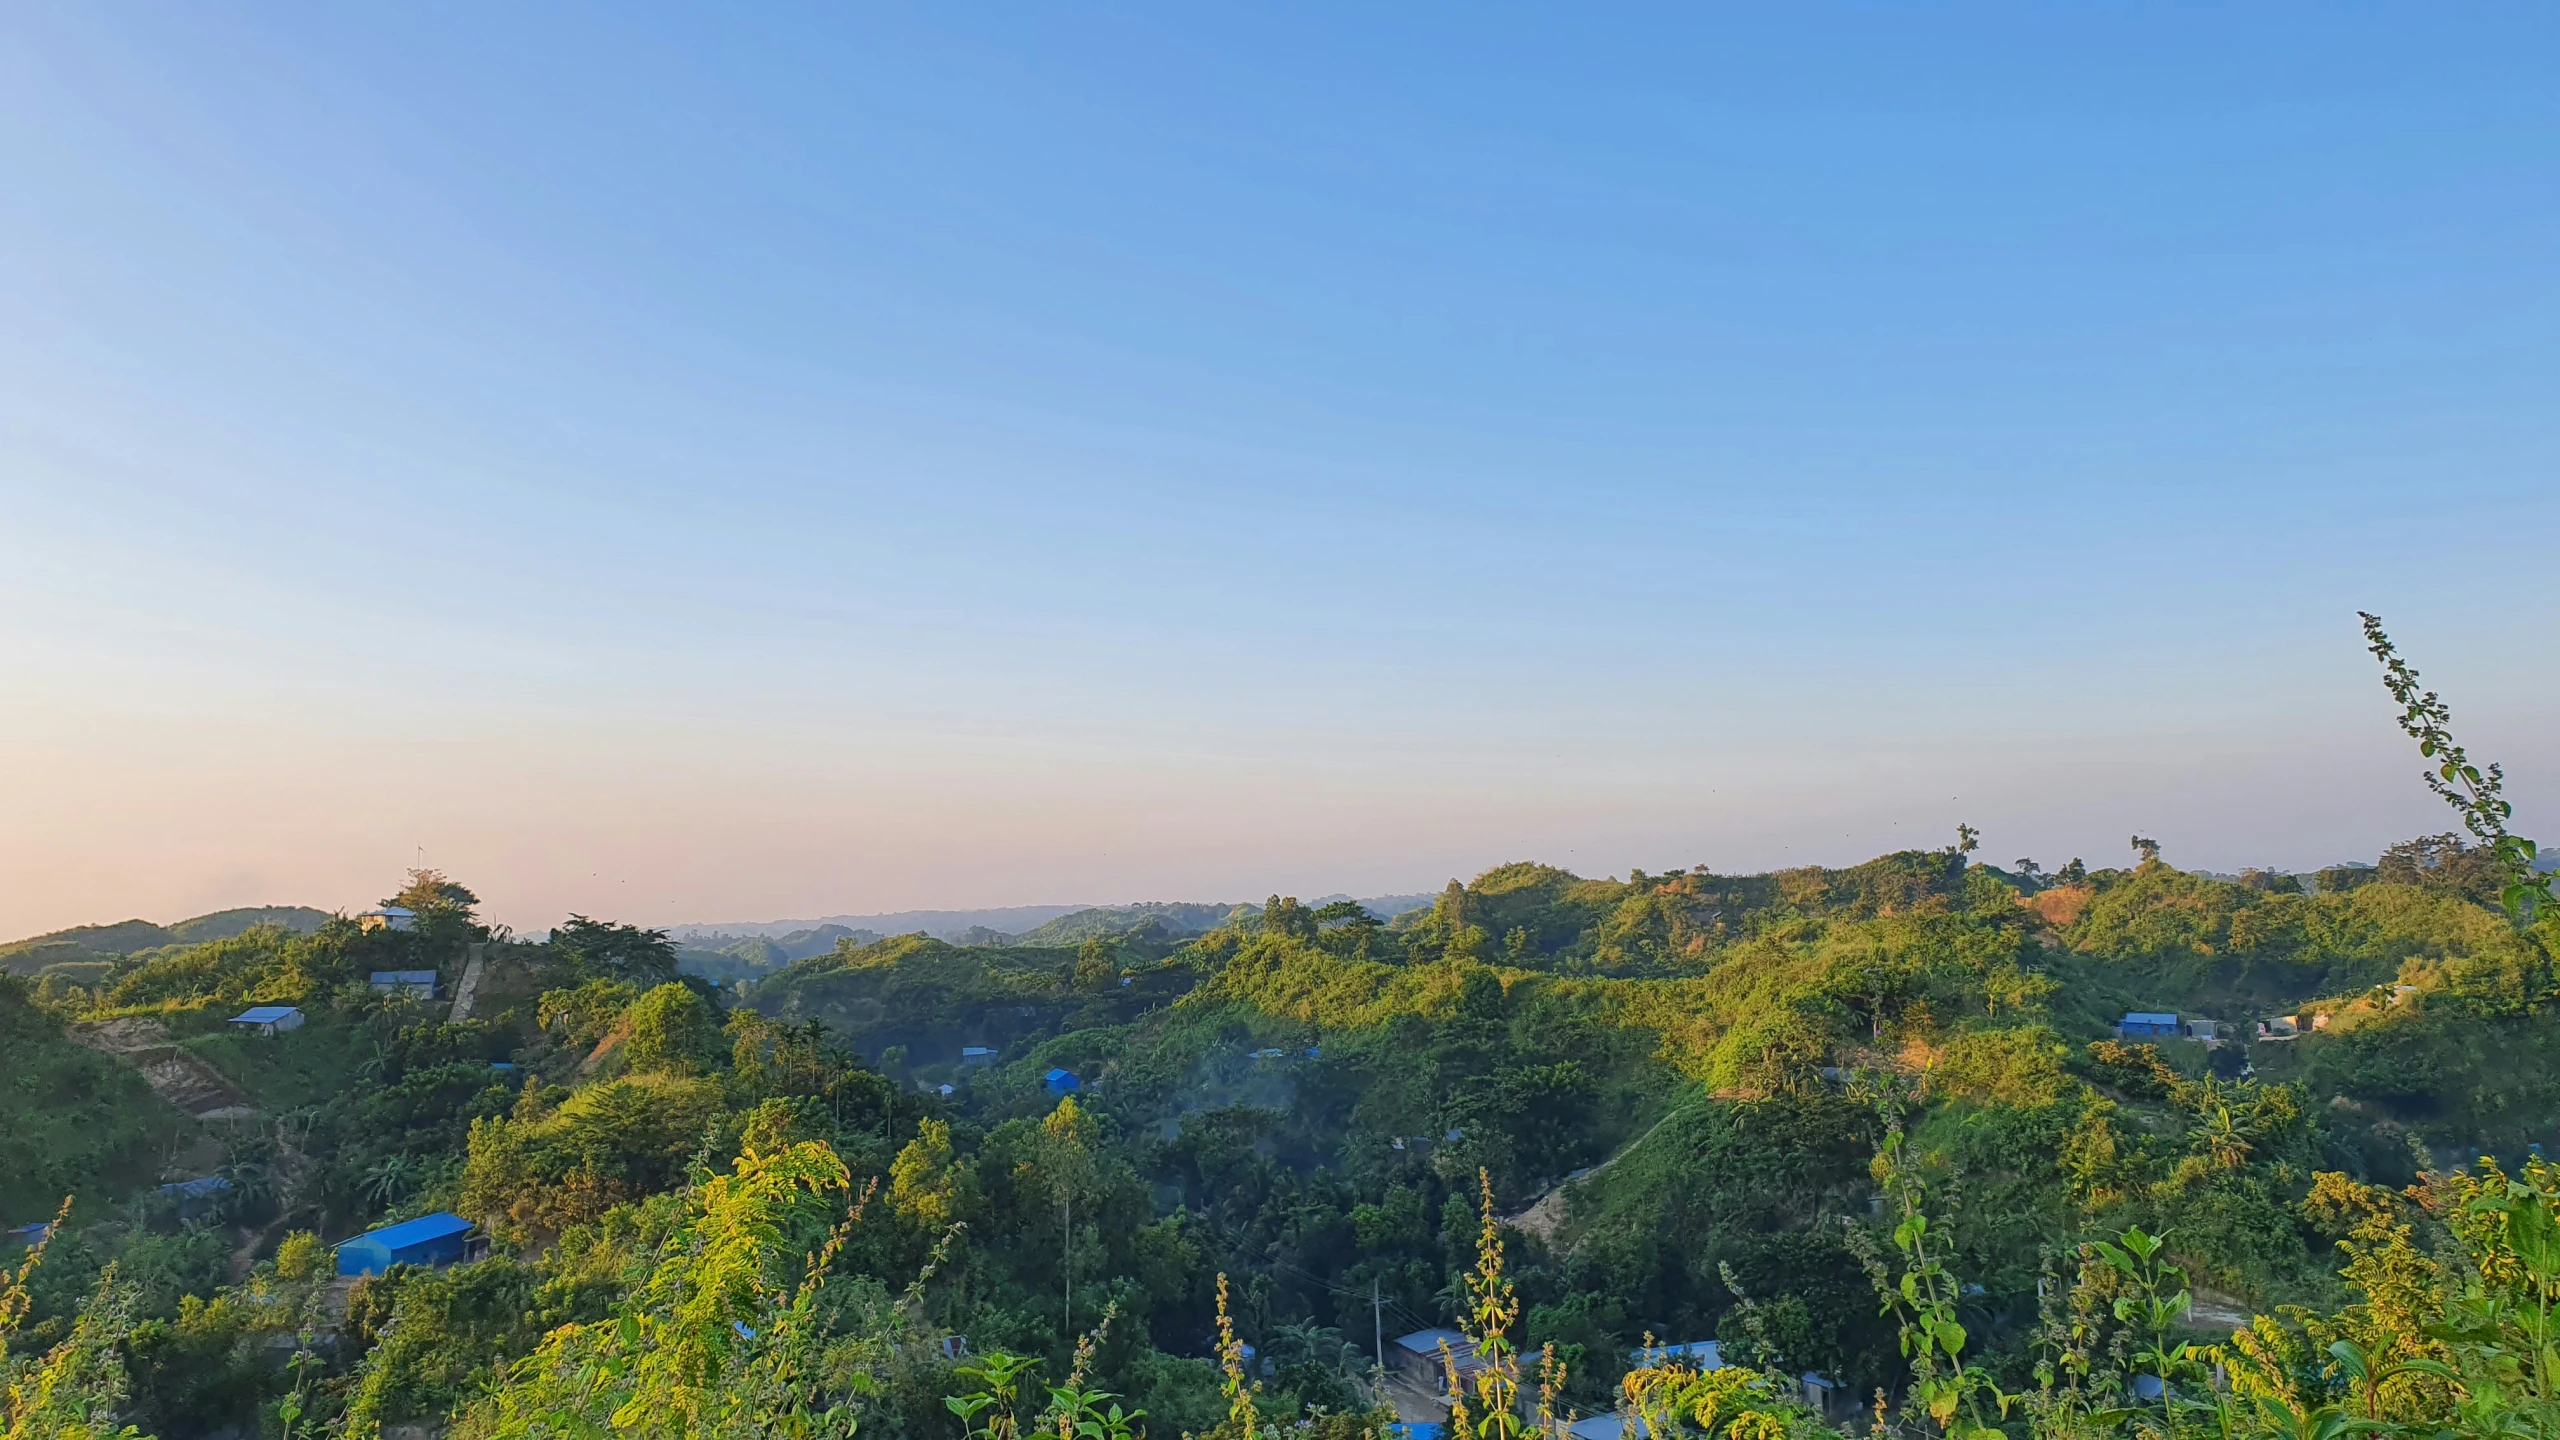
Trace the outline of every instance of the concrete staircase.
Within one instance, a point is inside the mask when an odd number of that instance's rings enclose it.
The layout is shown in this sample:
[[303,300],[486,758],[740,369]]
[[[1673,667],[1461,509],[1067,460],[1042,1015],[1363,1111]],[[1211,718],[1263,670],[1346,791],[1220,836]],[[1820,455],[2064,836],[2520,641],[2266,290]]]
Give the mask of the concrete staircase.
[[457,1023],[468,1018],[486,965],[487,944],[473,944],[468,947],[466,966],[457,985],[448,1023]]

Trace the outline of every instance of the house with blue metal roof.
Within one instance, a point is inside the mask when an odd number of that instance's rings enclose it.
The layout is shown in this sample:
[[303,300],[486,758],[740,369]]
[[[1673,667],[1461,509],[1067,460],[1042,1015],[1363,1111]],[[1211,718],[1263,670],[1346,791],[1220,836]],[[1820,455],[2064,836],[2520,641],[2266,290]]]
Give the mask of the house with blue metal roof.
[[163,1184],[157,1187],[157,1193],[174,1204],[181,1218],[196,1218],[233,1189],[232,1181],[220,1176],[206,1176],[189,1180]]
[[1042,1083],[1051,1095],[1061,1096],[1079,1091],[1081,1087],[1080,1078],[1072,1072],[1061,1068],[1053,1068],[1043,1074]]
[[2141,1038],[2175,1038],[2180,1034],[2179,1017],[2173,1012],[2129,1012],[2117,1028],[2121,1036],[2128,1039]]
[[1648,1423],[1640,1416],[1631,1420],[1614,1413],[1584,1418],[1566,1428],[1565,1434],[1573,1440],[1643,1440],[1651,1434]]
[[1630,1352],[1630,1364],[1636,1367],[1656,1367],[1676,1363],[1704,1372],[1724,1368],[1720,1342],[1715,1339],[1677,1344],[1659,1344]]
[[369,972],[369,983],[374,992],[412,999],[429,1000],[435,999],[439,983],[438,972],[430,969]]
[[341,1243],[336,1248],[338,1275],[356,1276],[381,1274],[396,1264],[439,1267],[463,1260],[472,1223],[448,1212],[441,1212],[370,1231]]
[[304,1022],[304,1015],[297,1007],[277,1006],[254,1006],[232,1018],[228,1023],[249,1028],[255,1033],[270,1036],[300,1028]]

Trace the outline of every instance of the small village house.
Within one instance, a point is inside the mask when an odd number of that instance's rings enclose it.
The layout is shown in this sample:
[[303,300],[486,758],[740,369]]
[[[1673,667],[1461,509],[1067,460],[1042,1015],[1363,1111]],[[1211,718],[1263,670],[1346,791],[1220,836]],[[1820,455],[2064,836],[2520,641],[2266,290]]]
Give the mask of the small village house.
[[394,1225],[378,1228],[343,1242],[336,1247],[337,1273],[342,1276],[379,1275],[397,1264],[442,1268],[466,1258],[472,1223],[448,1212],[440,1212]]
[[1475,1342],[1459,1331],[1435,1327],[1399,1336],[1390,1343],[1389,1366],[1397,1375],[1423,1385],[1433,1394],[1443,1393],[1447,1389],[1449,1364],[1454,1360],[1462,1386],[1489,1362],[1477,1352]]
[[300,1028],[304,1022],[303,1013],[296,1007],[274,1006],[255,1006],[230,1019],[229,1024],[244,1027],[262,1036],[272,1036]]

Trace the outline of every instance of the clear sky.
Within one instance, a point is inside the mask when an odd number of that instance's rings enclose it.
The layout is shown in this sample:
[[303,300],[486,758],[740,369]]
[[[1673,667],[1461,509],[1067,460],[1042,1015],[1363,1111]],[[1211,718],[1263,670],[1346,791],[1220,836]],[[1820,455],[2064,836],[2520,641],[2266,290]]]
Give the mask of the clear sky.
[[580,912],[664,924],[931,906],[1413,890],[1524,856],[1597,871],[1847,862],[1980,826],[1989,859],[2122,861],[2137,829],[2188,867],[2317,866],[2453,820],[2420,789],[2352,613],[2381,610],[2479,753],[2506,759],[2527,833],[2559,803],[2560,9],[2524,6],[1200,6],[90,5],[21,0],[0,25],[0,934],[249,903],[369,904],[420,861],[450,870],[523,930]]

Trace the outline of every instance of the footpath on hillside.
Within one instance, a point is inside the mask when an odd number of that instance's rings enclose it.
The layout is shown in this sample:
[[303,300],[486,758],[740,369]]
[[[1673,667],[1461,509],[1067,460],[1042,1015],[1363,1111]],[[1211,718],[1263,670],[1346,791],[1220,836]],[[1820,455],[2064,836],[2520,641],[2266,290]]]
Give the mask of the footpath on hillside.
[[1691,1107],[1677,1106],[1661,1117],[1640,1136],[1624,1145],[1595,1165],[1575,1172],[1556,1184],[1519,1212],[1502,1218],[1501,1223],[1552,1246],[1556,1242],[1566,1219],[1568,1187],[1596,1176],[1645,1143],[1666,1124]]

